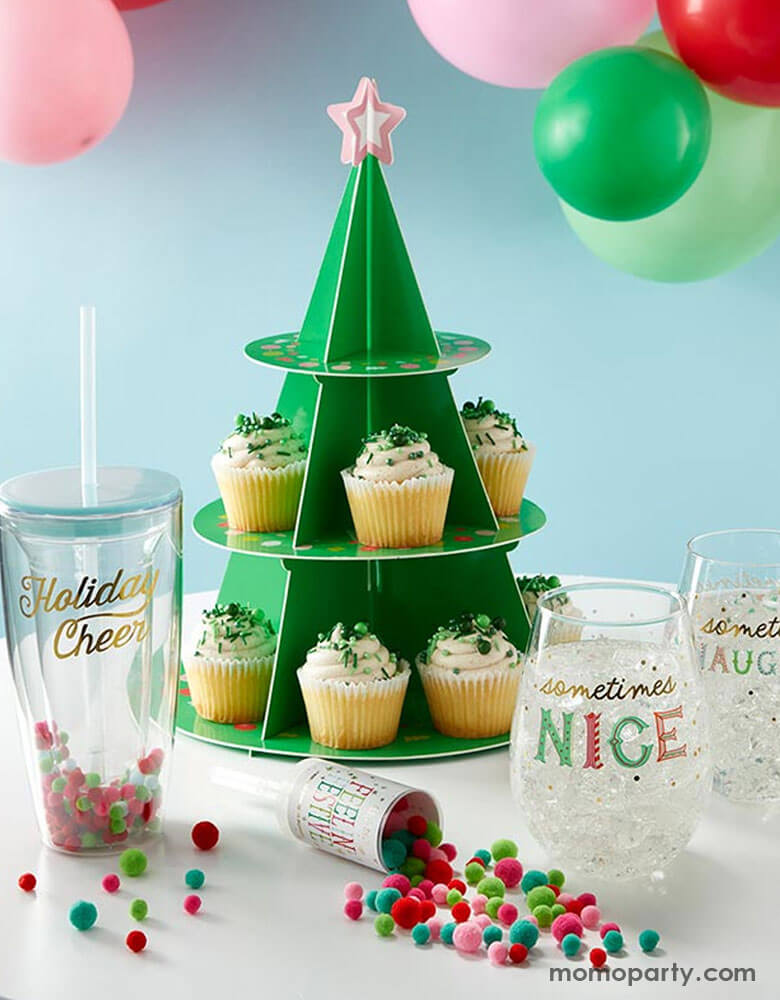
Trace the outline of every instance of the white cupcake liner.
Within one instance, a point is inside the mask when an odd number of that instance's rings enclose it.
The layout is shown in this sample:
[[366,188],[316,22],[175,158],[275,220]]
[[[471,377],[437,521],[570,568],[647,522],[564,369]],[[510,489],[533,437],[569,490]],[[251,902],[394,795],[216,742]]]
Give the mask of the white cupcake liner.
[[243,723],[259,721],[263,717],[267,701],[274,659],[272,655],[264,657],[242,658],[225,658],[191,657],[185,661],[185,671],[193,705],[198,715],[207,720],[222,723]]
[[497,516],[505,517],[516,515],[519,511],[536,452],[535,446],[528,443],[526,451],[494,454],[476,458],[477,465],[494,511]]
[[418,655],[416,663],[435,728],[446,735],[466,739],[487,738],[502,735],[510,730],[522,669],[520,664],[512,668],[500,666],[484,670],[464,671],[458,674],[422,662]]
[[235,468],[218,461],[219,455],[212,458],[212,467],[226,511],[228,525],[231,530],[260,532],[289,530],[294,526],[306,465],[306,460],[297,461],[279,469],[255,468]]
[[443,472],[429,476],[412,478],[399,482],[373,481],[357,478],[349,468],[341,471],[358,541],[362,544],[384,548],[419,547],[437,543],[442,537],[455,470],[445,466]]

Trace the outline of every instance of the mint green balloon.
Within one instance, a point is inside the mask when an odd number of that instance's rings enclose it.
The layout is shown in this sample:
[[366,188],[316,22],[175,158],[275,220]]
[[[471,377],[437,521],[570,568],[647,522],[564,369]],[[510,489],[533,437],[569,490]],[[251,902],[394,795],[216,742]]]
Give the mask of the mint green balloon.
[[[712,123],[710,153],[696,181],[676,203],[652,217],[630,222],[611,222],[592,218],[561,202],[565,217],[580,240],[591,252],[616,268],[647,279],[665,282],[688,282],[706,279],[733,269],[765,250],[780,234],[780,111],[733,102],[705,88],[710,104]],[[645,37],[638,43],[666,53],[672,53],[663,33],[659,31]]]

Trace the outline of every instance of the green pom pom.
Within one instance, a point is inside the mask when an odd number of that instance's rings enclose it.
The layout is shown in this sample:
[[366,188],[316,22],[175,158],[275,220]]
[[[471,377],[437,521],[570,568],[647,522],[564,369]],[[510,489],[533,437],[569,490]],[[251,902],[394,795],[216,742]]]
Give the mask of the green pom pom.
[[551,926],[553,919],[552,909],[546,905],[539,905],[534,908],[532,912],[537,921],[540,928],[545,928]]
[[486,867],[491,864],[492,859],[491,852],[485,849],[480,849],[475,851],[473,856],[480,859],[484,861]]
[[497,839],[491,846],[491,851],[493,858],[496,862],[504,858],[516,858],[518,854],[518,847],[516,843],[510,839]]
[[562,905],[556,902],[551,908],[554,920],[558,916],[566,912],[566,908]]
[[205,875],[203,871],[199,869],[190,869],[185,874],[185,883],[188,887],[196,890],[201,888],[205,881]]
[[393,919],[389,913],[381,913],[374,921],[374,926],[378,936],[385,937],[392,935],[394,931],[395,924]]
[[491,924],[484,928],[483,935],[483,941],[486,947],[497,941],[501,941],[503,937],[503,932],[498,926]]
[[93,903],[79,900],[70,907],[69,914],[69,920],[72,926],[81,931],[85,931],[91,928],[95,923],[98,916],[98,912],[96,907]]
[[119,867],[124,874],[130,877],[136,877],[142,875],[145,871],[147,867],[147,858],[143,851],[132,848],[124,851],[120,856],[119,861]]
[[564,954],[568,957],[575,957],[581,948],[582,942],[578,935],[571,933],[564,936],[561,942],[561,948]]
[[150,790],[146,786],[142,785],[137,785],[135,792],[135,798],[142,802],[146,802],[150,800],[152,796]]
[[440,941],[446,945],[452,945],[454,932],[457,926],[456,922],[448,922],[441,927],[440,936]]
[[79,812],[87,812],[91,810],[93,805],[90,799],[85,796],[81,796],[76,799],[76,807]]
[[94,772],[90,772],[85,775],[85,783],[88,788],[94,788],[98,787],[101,783],[101,779],[99,774]]
[[448,906],[452,907],[457,903],[462,900],[463,897],[461,892],[458,889],[454,888],[449,890],[446,896],[446,902]]
[[503,897],[505,893],[505,885],[502,880],[494,876],[489,876],[482,879],[477,886],[477,892],[489,898],[497,896]]
[[549,907],[555,906],[556,898],[555,894],[552,889],[546,886],[536,886],[528,892],[526,899],[528,908],[532,913],[537,906],[543,905]]
[[39,768],[42,773],[47,774],[53,770],[54,762],[52,755],[47,753],[41,756],[39,760]]
[[394,888],[384,888],[377,893],[375,901],[376,903],[376,908],[379,913],[389,915],[393,905],[397,900],[401,898],[401,894],[399,890]]
[[547,886],[547,873],[537,870],[529,870],[524,874],[520,884],[521,890],[527,894],[532,889],[538,886]]
[[443,839],[443,834],[439,825],[432,821],[428,821],[424,838],[428,840],[432,847],[438,847],[441,843]]
[[547,884],[554,885],[559,888],[562,888],[565,882],[565,877],[563,872],[557,869],[551,869],[547,874]]
[[606,933],[603,939],[603,947],[608,953],[613,954],[620,952],[624,944],[624,940],[622,935],[619,931],[611,930]]
[[65,778],[61,777],[58,777],[53,780],[51,787],[51,790],[56,793],[62,793],[65,789],[67,782]]
[[409,830],[401,829],[392,833],[389,839],[396,840],[403,844],[407,851],[407,853],[417,838]]
[[485,907],[485,911],[491,919],[496,919],[498,914],[498,910],[504,901],[503,897],[497,896],[493,896],[487,900]]
[[384,864],[388,870],[398,870],[405,861],[407,857],[407,849],[402,841],[394,837],[382,841],[382,856]]
[[424,923],[419,923],[413,927],[411,934],[412,938],[417,945],[423,945],[427,944],[430,938],[431,934],[429,927]]
[[143,921],[146,917],[148,913],[148,905],[146,901],[137,897],[131,901],[129,909],[130,916],[137,921]]
[[537,942],[539,935],[539,930],[532,922],[523,919],[514,922],[509,929],[509,939],[510,943],[522,943],[526,948],[531,949]]
[[476,885],[485,878],[485,869],[479,862],[475,861],[467,864],[464,870],[464,876],[469,885]]
[[426,864],[421,858],[415,857],[407,857],[407,858],[400,867],[400,872],[410,878],[417,874],[422,875],[425,870]]
[[98,846],[98,839],[96,834],[90,831],[81,834],[81,847],[87,849],[91,849]]
[[657,946],[660,940],[660,936],[658,932],[652,929],[646,929],[640,932],[638,940],[641,950],[646,953],[652,953]]
[[412,888],[417,887],[424,879],[423,874],[418,874],[410,877],[410,884]]
[[117,818],[111,818],[109,824],[111,832],[115,834],[124,833],[127,827],[125,820],[121,817]]

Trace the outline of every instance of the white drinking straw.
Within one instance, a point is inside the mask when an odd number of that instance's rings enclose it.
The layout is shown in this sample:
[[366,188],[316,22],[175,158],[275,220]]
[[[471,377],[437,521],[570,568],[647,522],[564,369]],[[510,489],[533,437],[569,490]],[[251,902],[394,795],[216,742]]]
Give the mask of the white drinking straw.
[[94,506],[97,502],[97,440],[96,417],[96,356],[95,307],[82,305],[80,309],[80,394],[81,416],[81,489],[83,506]]

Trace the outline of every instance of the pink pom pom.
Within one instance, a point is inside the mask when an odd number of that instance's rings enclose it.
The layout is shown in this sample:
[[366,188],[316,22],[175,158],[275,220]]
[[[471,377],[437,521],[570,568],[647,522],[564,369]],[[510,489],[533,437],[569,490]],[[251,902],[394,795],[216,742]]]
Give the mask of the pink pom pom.
[[508,949],[506,945],[499,941],[494,941],[489,946],[487,952],[490,963],[495,966],[499,966],[505,964],[508,956]]
[[597,898],[593,893],[589,892],[585,892],[580,894],[577,898],[583,907],[588,906],[595,906],[597,903]]
[[359,899],[353,898],[348,898],[344,905],[344,913],[347,918],[351,920],[357,920],[362,916],[363,910],[363,904]]
[[363,888],[358,882],[348,882],[344,888],[344,895],[346,900],[361,900],[363,896]]
[[104,876],[101,883],[103,890],[109,893],[115,893],[120,887],[120,879],[116,874],[111,873]]
[[533,924],[538,927],[538,919],[532,914],[527,914],[523,919]]
[[507,888],[514,888],[520,884],[523,874],[523,866],[517,859],[508,857],[500,860],[496,865],[494,871],[495,876],[501,879]]
[[473,898],[471,902],[472,912],[475,914],[480,914],[484,913],[487,902],[487,898],[485,895],[478,893]]
[[588,905],[582,908],[580,916],[583,926],[591,930],[597,929],[601,918],[601,914],[599,908],[594,905]]
[[425,901],[425,894],[418,887],[414,887],[416,888],[411,888],[407,894],[407,896],[411,897],[416,898],[421,901]]
[[426,923],[430,931],[430,937],[431,941],[437,941],[440,939],[440,935],[442,924],[442,920],[437,917],[431,917]]
[[431,898],[438,906],[442,906],[446,905],[446,898],[449,890],[446,884],[442,883],[435,884],[431,892]]
[[200,910],[202,903],[201,899],[198,895],[192,894],[185,897],[183,904],[183,907],[186,912],[191,915],[195,915]]
[[419,838],[413,842],[411,849],[413,856],[427,862],[430,858],[432,848],[430,842],[424,838]]
[[556,898],[556,903],[567,907],[569,903],[574,901],[575,897],[569,893],[561,892]]
[[418,885],[417,887],[424,895],[426,899],[431,899],[431,892],[435,884],[429,879],[423,879]]
[[467,921],[456,926],[453,935],[453,943],[455,947],[459,952],[468,953],[474,953],[478,951],[482,943],[482,928],[474,921]]
[[440,844],[439,849],[445,856],[446,860],[451,862],[457,857],[457,848],[451,843],[445,842]]
[[450,862],[447,856],[444,851],[439,848],[431,848],[428,861],[439,860]]
[[491,918],[485,913],[480,913],[473,917],[474,922],[478,924],[483,930],[492,923]]
[[497,912],[498,920],[506,926],[508,926],[515,922],[518,916],[518,907],[509,901],[500,905]]
[[394,888],[401,892],[402,896],[406,896],[411,888],[410,880],[404,875],[397,873],[386,876],[381,885],[387,888]]
[[614,922],[607,922],[602,924],[599,930],[600,935],[603,940],[608,931],[613,930],[620,932],[621,930],[618,924]]
[[582,938],[583,930],[583,925],[581,920],[576,914],[570,913],[564,913],[556,917],[552,923],[551,929],[553,936],[558,942],[562,941],[563,937],[570,933]]

